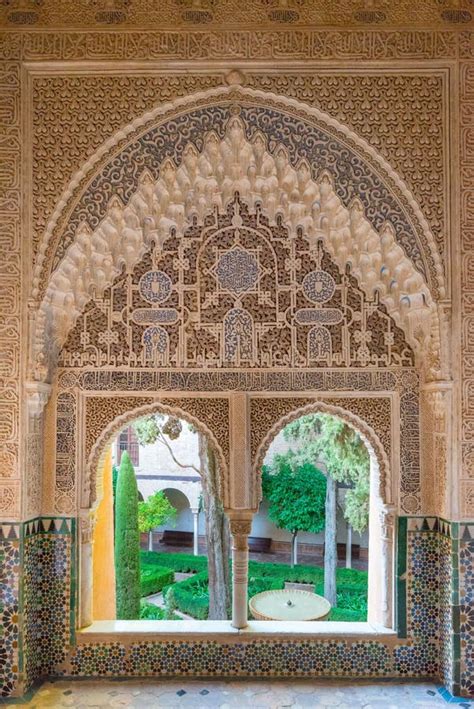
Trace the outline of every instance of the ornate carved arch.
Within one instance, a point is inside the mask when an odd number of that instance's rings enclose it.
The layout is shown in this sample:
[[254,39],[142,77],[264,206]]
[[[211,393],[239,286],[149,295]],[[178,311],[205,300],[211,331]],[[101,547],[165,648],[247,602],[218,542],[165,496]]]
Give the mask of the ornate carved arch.
[[352,412],[342,407],[333,405],[323,401],[318,401],[293,410],[275,422],[258,446],[254,460],[253,471],[253,478],[257,481],[257,490],[258,500],[261,500],[261,480],[260,471],[267,451],[274,438],[290,423],[306,415],[316,413],[326,413],[337,417],[343,420],[361,436],[368,450],[371,457],[377,464],[379,476],[379,494],[383,504],[393,504],[393,493],[391,468],[386,451],[375,431],[362,419]]
[[82,495],[81,506],[85,508],[92,507],[100,497],[100,483],[97,479],[97,471],[102,469],[101,465],[107,448],[119,432],[130,423],[135,420],[153,413],[161,413],[179,418],[191,424],[208,438],[216,453],[221,473],[219,489],[219,493],[224,505],[228,504],[229,495],[228,472],[228,462],[222,448],[210,428],[197,418],[179,406],[172,406],[156,401],[154,402],[136,407],[116,417],[104,427],[92,446],[85,468],[84,478],[82,484]]
[[[300,226],[311,235],[335,236],[333,249],[361,278],[361,285],[371,291],[380,290],[395,318],[409,316],[412,336],[426,341],[433,330],[435,349],[439,346],[438,319],[432,296],[444,292],[442,268],[430,230],[413,197],[387,163],[371,147],[333,119],[296,101],[241,87],[224,87],[181,99],[146,114],[105,143],[83,167],[61,199],[47,229],[35,272],[34,295],[40,295],[39,285],[55,267],[37,317],[35,349],[37,360],[36,378],[44,377],[44,340],[55,336],[56,328],[65,332],[93,293],[101,293],[123,263],[129,264],[139,258],[150,239],[162,239],[173,227],[180,233],[193,217],[201,220],[210,203],[222,210],[235,189],[244,193],[253,208],[259,202],[273,220],[280,215],[292,230]],[[352,179],[323,170],[315,177],[315,158],[309,146],[317,143],[320,166],[331,151],[344,152],[347,167],[353,164],[370,172],[373,187],[363,194]],[[242,168],[242,178],[231,180],[221,156],[234,150]],[[135,174],[124,173],[118,196],[106,191],[105,183],[128,162]],[[288,142],[297,121],[309,134],[297,147]],[[332,223],[320,209],[323,201],[339,201]],[[375,193],[384,205],[384,216],[372,205]],[[173,144],[167,133],[179,135],[179,144]],[[273,134],[266,126],[270,123],[277,126]],[[352,249],[343,253],[349,240]],[[240,121],[231,115],[240,111]],[[312,207],[319,200],[319,212]],[[205,130],[212,123],[213,131]]]

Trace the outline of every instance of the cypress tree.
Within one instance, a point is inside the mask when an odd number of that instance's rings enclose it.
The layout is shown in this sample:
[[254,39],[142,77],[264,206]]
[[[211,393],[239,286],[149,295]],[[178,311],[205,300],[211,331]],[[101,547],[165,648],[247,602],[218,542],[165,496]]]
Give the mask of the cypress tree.
[[117,619],[138,619],[140,612],[140,579],[139,562],[140,540],[138,521],[138,492],[134,469],[127,452],[123,451],[117,480],[116,499],[115,532],[116,593],[116,601]]

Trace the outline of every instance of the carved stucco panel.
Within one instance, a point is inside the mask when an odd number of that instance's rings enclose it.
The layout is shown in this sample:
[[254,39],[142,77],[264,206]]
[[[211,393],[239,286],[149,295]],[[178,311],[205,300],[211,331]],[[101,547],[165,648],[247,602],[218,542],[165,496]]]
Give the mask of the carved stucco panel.
[[460,304],[461,308],[461,374],[462,378],[461,399],[462,424],[461,429],[461,445],[462,465],[459,488],[459,509],[461,518],[472,519],[474,507],[474,226],[474,190],[473,186],[474,164],[474,131],[473,127],[474,107],[474,62],[465,62],[460,66],[460,97],[461,101],[460,122],[460,153],[461,175],[460,210],[461,244],[461,275],[462,283]]
[[0,283],[0,514],[5,519],[16,519],[20,513],[20,482],[21,472],[19,468],[20,440],[20,390],[21,285],[22,281],[20,244],[22,145],[20,104],[21,94],[21,67],[17,62],[1,61],[0,67]]
[[[319,71],[315,74],[293,73],[287,70],[274,74],[248,70],[245,77],[246,84],[282,95],[294,97],[318,108],[341,121],[367,140],[386,158],[405,180],[425,213],[435,236],[441,253],[446,253],[444,202],[445,161],[444,156],[445,127],[443,106],[445,73],[435,73],[414,75],[397,71],[374,74]],[[56,200],[74,173],[94,150],[117,130],[159,103],[197,90],[220,85],[223,80],[223,73],[185,75],[161,73],[157,75],[119,76],[32,76],[33,122],[33,189],[34,249],[52,211]],[[95,131],[86,130],[90,120],[94,120]],[[53,164],[48,158],[52,152],[57,156]],[[407,120],[407,116],[417,116],[417,121]],[[428,185],[425,177],[428,172],[431,176]],[[399,137],[393,142],[394,132]]]
[[[258,105],[242,108],[242,117],[252,134],[259,130],[269,139],[269,150],[283,142],[292,162],[296,163],[303,157],[316,165],[319,171],[326,167],[335,174],[336,186],[344,203],[348,204],[354,196],[359,197],[375,229],[380,228],[386,219],[391,220],[398,239],[421,272],[426,272],[434,292],[444,289],[441,262],[428,225],[418,206],[397,174],[385,162],[379,153],[345,127],[316,109],[296,101],[249,89],[223,88],[195,94],[185,101],[178,99],[172,104],[179,110],[180,104],[193,103],[193,112],[175,117],[171,126],[165,132],[166,136],[179,135],[181,142],[192,140],[200,150],[203,127],[211,122],[214,131],[222,135],[229,116],[218,104],[228,93],[243,105],[250,94],[250,101]],[[146,124],[163,120],[170,107],[166,105],[137,119],[104,144],[74,177],[61,199],[46,229],[38,258],[33,293],[38,293],[40,272],[49,272],[50,264],[57,264],[74,237],[74,231],[80,222],[86,220],[93,229],[102,216],[100,203],[93,201],[87,207],[87,194],[83,197],[82,212],[79,206],[72,212],[63,209],[74,194],[80,194],[94,174],[93,190],[106,189],[112,176],[116,183],[118,165],[110,165],[99,178],[96,171],[99,164],[112,150],[117,151],[125,146],[131,132],[145,131],[142,137],[121,154],[123,165],[147,167],[155,177],[162,161],[169,157],[180,163],[183,144],[177,148],[167,144],[161,135],[153,136],[153,129],[146,134]],[[123,175],[113,191],[126,203],[129,199],[138,174]],[[293,145],[291,138],[297,133],[301,137],[309,130],[306,147]],[[158,138],[161,156],[157,161],[156,149],[143,151],[143,146],[155,144]],[[290,125],[295,120],[284,112],[289,111],[299,113],[298,125]],[[348,164],[343,155],[347,149],[356,151]],[[375,205],[381,201],[387,202],[383,217]],[[346,166],[338,179],[338,166],[341,159]],[[334,151],[338,152],[340,146],[344,153],[334,162]],[[371,198],[375,183],[366,190],[375,178],[377,197]],[[272,136],[270,126],[284,128]],[[54,245],[60,233],[61,237],[59,253]],[[355,171],[352,177],[347,172],[348,166]],[[333,156],[327,166],[325,155]],[[218,102],[212,109],[209,105],[210,101]],[[361,180],[365,186],[362,191],[358,185]],[[200,104],[209,108],[198,110]],[[112,195],[105,198],[104,207]],[[365,154],[362,162],[358,154]],[[68,221],[67,228],[64,220],[67,215]]]
[[82,487],[82,505],[86,506],[94,503],[97,497],[96,484],[97,469],[105,448],[125,426],[140,417],[159,411],[182,417],[206,435],[209,435],[218,455],[222,478],[221,491],[224,501],[228,505],[229,491],[228,485],[229,449],[229,403],[227,397],[207,397],[153,398],[141,396],[102,397],[86,397],[84,411],[85,435],[84,448],[85,476]]
[[[392,403],[390,397],[330,397],[324,396],[317,400],[311,397],[293,398],[289,397],[251,398],[250,411],[251,447],[254,479],[257,486],[254,492],[258,500],[260,496],[259,471],[272,438],[287,424],[302,415],[320,412],[333,413],[346,421],[362,434],[372,447],[378,459],[380,474],[380,488],[382,499],[391,501],[393,492],[391,488],[391,445],[392,423]],[[359,420],[362,426],[356,425]]]

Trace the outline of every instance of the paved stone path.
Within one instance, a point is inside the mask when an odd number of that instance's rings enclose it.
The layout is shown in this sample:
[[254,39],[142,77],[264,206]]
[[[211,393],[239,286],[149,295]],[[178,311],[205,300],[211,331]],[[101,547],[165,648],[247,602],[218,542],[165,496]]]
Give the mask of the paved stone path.
[[[80,709],[94,707],[127,707],[140,708],[153,707],[171,709],[175,707],[192,707],[193,709],[247,707],[254,709],[327,709],[434,709],[447,706],[448,702],[443,698],[435,685],[430,683],[423,683],[327,681],[258,681],[236,680],[221,681],[215,680],[137,680],[113,681],[104,679],[93,681],[68,681],[46,682],[25,706],[39,709],[45,707],[73,707]],[[453,706],[465,709],[474,705],[466,700],[457,700]]]

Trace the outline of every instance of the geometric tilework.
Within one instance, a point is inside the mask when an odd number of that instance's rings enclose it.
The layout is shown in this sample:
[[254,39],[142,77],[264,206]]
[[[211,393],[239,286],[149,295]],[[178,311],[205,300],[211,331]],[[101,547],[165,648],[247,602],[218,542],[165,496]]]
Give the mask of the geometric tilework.
[[71,582],[72,552],[74,520],[58,518],[43,518],[33,520],[25,524],[24,533],[24,573],[23,584],[24,606],[24,624],[25,692],[37,678],[51,674],[59,663],[63,661],[70,641],[71,595],[74,591]]
[[474,696],[474,524],[464,525],[459,524],[459,567],[460,615],[460,688],[462,696]]
[[407,552],[411,570],[411,582],[408,586],[407,593],[407,622],[408,634],[414,638],[426,640],[438,640],[439,571],[439,556],[438,533],[422,531],[412,532],[408,531],[408,541]]
[[439,644],[440,678],[442,679],[444,686],[448,688],[451,693],[454,689],[454,678],[453,674],[454,662],[454,649],[452,620],[453,616],[452,609],[453,577],[452,546],[453,542],[450,535],[443,535],[439,534],[439,587],[440,591],[439,606]]
[[[398,590],[402,576],[406,591],[406,608],[403,609],[404,593],[397,604],[400,628],[400,615],[405,616],[406,634],[385,643],[377,640],[325,640],[306,637],[301,640],[254,639],[236,636],[224,641],[191,639],[138,641],[129,636],[118,642],[83,641],[76,646],[74,637],[75,585],[75,520],[59,518],[38,519],[21,525],[0,527],[0,547],[3,551],[1,597],[6,632],[0,640],[0,665],[3,680],[2,697],[24,686],[25,690],[38,678],[45,675],[80,676],[176,676],[321,677],[440,677],[449,688],[466,696],[473,691],[473,675],[474,527],[426,517],[400,519],[398,547]],[[456,648],[456,612],[457,544],[459,542],[461,663]],[[23,597],[24,601],[23,633],[20,638],[19,613],[21,594],[18,581],[21,555],[24,559]]]
[[2,524],[0,528],[0,626],[3,631],[0,635],[0,697],[10,696],[17,686],[20,671],[19,640],[20,625],[19,620],[19,609],[20,587],[19,581],[20,563],[20,524]]

